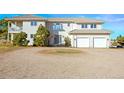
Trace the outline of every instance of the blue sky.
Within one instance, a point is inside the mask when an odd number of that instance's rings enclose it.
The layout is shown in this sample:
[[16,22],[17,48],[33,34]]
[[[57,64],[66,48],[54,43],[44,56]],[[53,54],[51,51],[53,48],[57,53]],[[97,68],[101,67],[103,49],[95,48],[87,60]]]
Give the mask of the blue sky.
[[[47,18],[62,17],[82,17],[91,18],[100,19],[105,21],[105,24],[102,26],[106,29],[108,29],[112,31],[111,38],[113,39],[117,37],[119,35],[124,35],[124,14],[34,14],[40,16]],[[0,14],[0,19],[1,19],[5,17],[11,17],[21,15],[23,14]]]

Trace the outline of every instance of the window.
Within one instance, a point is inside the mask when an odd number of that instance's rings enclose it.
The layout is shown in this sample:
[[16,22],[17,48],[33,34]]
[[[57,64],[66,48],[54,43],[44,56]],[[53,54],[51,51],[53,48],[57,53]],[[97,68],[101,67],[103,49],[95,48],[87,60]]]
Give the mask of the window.
[[53,23],[53,25],[60,25],[60,23]]
[[94,28],[96,28],[96,24],[94,24]]
[[37,22],[35,21],[31,21],[31,26],[37,26]]
[[55,30],[63,30],[63,25],[59,23],[53,23],[52,29]]
[[87,24],[83,24],[82,23],[81,28],[87,28]]
[[56,23],[56,25],[60,25],[60,23]]
[[84,24],[83,25],[82,23],[81,28],[84,28]]
[[54,44],[58,44],[59,42],[59,35],[55,35],[54,38]]
[[70,27],[70,23],[66,24],[69,26],[67,27]]
[[34,38],[34,34],[30,34],[30,38]]
[[62,40],[63,36],[61,35],[55,35],[54,38],[54,44],[62,44]]
[[91,24],[91,28],[96,28],[96,24]]
[[59,35],[59,42],[61,45],[62,41],[62,37],[63,36]]

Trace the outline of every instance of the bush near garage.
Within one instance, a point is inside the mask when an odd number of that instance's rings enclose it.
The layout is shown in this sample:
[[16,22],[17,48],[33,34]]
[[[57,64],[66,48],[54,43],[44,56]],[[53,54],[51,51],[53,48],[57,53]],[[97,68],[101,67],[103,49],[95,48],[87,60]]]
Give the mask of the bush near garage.
[[64,42],[65,40],[65,47],[70,47],[71,45],[71,39],[69,37],[65,37]]
[[122,35],[118,36],[116,40],[117,42],[118,43],[122,46],[124,46],[124,36],[120,36]]

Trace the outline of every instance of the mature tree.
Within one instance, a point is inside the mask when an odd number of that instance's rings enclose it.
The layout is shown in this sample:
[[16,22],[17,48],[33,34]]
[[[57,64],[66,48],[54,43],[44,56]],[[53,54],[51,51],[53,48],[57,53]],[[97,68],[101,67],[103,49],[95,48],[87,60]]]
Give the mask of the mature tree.
[[8,28],[7,25],[8,27],[8,22],[6,20],[2,19],[0,21],[0,38],[5,39],[7,39],[7,34]]
[[27,34],[25,32],[21,32],[16,34],[15,33],[13,41],[13,45],[23,46],[27,46],[29,41],[25,38],[27,38]]
[[65,45],[66,47],[70,47],[71,45],[71,39],[69,37],[65,37],[64,42],[65,40]]
[[36,34],[34,36],[34,45],[37,46],[48,46],[48,38],[50,35],[50,31],[49,33],[48,29],[41,25],[40,25],[38,29]]

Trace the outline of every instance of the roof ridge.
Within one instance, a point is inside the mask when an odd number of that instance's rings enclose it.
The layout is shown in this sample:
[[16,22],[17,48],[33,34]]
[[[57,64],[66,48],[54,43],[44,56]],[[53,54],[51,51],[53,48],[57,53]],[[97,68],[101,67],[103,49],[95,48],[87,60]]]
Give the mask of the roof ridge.
[[6,18],[9,20],[39,20],[37,19],[42,20],[40,19],[45,20],[51,22],[69,22],[82,23],[88,23],[86,24],[91,23],[101,23],[99,24],[104,23],[104,21],[95,19],[88,18],[82,17],[78,18],[80,17],[76,18],[78,17],[73,18],[75,17],[71,18],[73,17],[69,18],[70,17],[64,18],[60,17],[56,18],[58,17],[52,18],[47,18],[47,19],[43,17],[32,14],[23,14],[25,15],[16,16],[12,18]]

